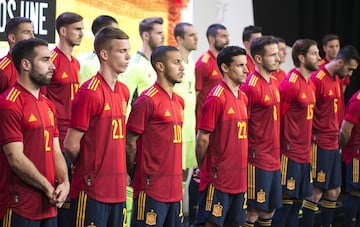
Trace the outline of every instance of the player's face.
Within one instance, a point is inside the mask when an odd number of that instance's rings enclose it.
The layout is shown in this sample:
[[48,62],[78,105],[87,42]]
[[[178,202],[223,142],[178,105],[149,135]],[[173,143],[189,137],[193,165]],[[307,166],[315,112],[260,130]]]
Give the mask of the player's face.
[[184,38],[182,41],[182,46],[186,49],[190,51],[196,50],[197,48],[198,36],[196,31],[194,27],[192,26],[185,26],[184,29]]
[[184,68],[182,64],[182,59],[181,55],[179,51],[168,51],[166,55],[166,60],[164,63],[165,68],[164,71],[164,75],[168,82],[170,82],[172,84],[180,83],[181,82],[184,75]]
[[19,24],[17,32],[15,34],[15,43],[19,42],[19,41],[28,39],[33,38],[34,38],[34,32],[33,27],[31,23],[22,23],[20,24]]
[[155,23],[154,25],[153,23],[153,29],[149,34],[149,41],[148,39],[149,45],[152,50],[159,46],[163,45],[164,41],[164,39],[163,28],[161,24],[159,24]]
[[286,43],[280,42],[278,44],[279,51],[280,63],[284,63],[286,58],[286,50],[287,46],[286,48]]
[[305,59],[304,66],[307,70],[311,71],[315,71],[319,69],[320,65],[321,58],[320,58],[319,54],[319,50],[317,46],[316,45],[312,45],[314,46],[311,46],[305,56]]
[[269,44],[271,45],[267,45],[263,48],[265,49],[265,53],[263,57],[262,58],[262,65],[263,69],[269,73],[276,71],[279,69],[279,64],[280,58],[278,52],[279,54],[278,45],[276,44]]
[[214,48],[218,51],[220,52],[221,50],[229,45],[229,34],[227,30],[223,29],[219,29],[216,34],[215,39]]
[[84,27],[82,21],[81,21],[69,25],[65,27],[65,34],[66,40],[70,46],[79,46],[82,40]]
[[127,39],[113,39],[111,42],[111,47],[112,47],[108,52],[109,56],[108,59],[108,63],[112,69],[115,74],[117,75],[124,72],[126,69],[129,63],[130,57],[130,47],[129,40]]
[[234,84],[239,85],[243,83],[245,83],[246,77],[248,73],[248,70],[246,64],[247,64],[247,60],[246,55],[239,55],[233,57],[233,62],[227,68],[227,73],[224,75],[227,75],[231,81],[233,81]]
[[52,62],[50,52],[47,46],[37,46],[39,47],[35,47],[36,56],[32,59],[31,64],[31,69],[29,75],[31,81],[35,84],[39,86],[45,86],[50,84],[55,68],[55,67]]
[[358,66],[359,65],[357,61],[353,59],[351,59],[348,63],[344,63],[344,65],[338,70],[337,70],[336,74],[338,75],[340,79],[342,79],[348,76],[351,76],[354,70],[356,70]]
[[340,41],[336,39],[334,40],[330,40],[332,41],[327,42],[327,44],[323,46],[323,52],[324,50],[326,57],[329,59],[327,60],[331,60],[335,58],[340,49]]

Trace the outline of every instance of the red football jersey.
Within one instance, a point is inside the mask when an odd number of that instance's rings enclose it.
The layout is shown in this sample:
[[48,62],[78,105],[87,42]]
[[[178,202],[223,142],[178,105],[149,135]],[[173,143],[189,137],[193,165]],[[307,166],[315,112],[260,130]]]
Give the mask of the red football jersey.
[[182,98],[173,92],[172,97],[157,83],[156,83],[140,95],[136,100],[132,108],[127,124],[127,129],[141,135],[137,141],[136,166],[133,186],[134,192],[134,198],[136,198],[142,189],[152,198],[161,202],[177,202],[181,200],[183,195],[182,188],[182,129],[184,102]]
[[14,85],[18,78],[18,73],[12,61],[12,59],[10,53],[7,54],[7,55],[0,59],[0,71],[2,71],[0,77],[0,94],[6,90]]
[[314,110],[313,127],[312,132],[314,141],[323,149],[334,150],[339,148],[338,144],[339,128],[339,116],[338,112],[341,107],[338,100],[342,98],[339,82],[339,78],[336,76],[332,77],[324,67],[318,71],[312,73],[310,79],[313,83],[315,88],[316,104]]
[[282,81],[285,79],[286,75],[285,71],[284,71],[281,69],[279,69],[279,71],[272,72],[271,75],[276,78],[276,79],[278,86],[279,87]]
[[[204,164],[201,169],[200,174],[200,191],[205,190],[209,182],[213,184],[216,189],[226,193],[234,194],[246,192],[247,188],[247,168],[248,146],[248,137],[247,130],[248,116],[247,107],[248,101],[246,96],[242,91],[238,90],[238,96],[237,98],[223,81],[218,86],[214,87],[206,99],[200,124],[199,129],[210,132],[211,134],[208,148],[204,160]],[[233,176],[236,171],[236,177]]]
[[73,198],[78,195],[79,189],[83,190],[92,198],[98,201],[106,203],[117,203],[126,201],[126,166],[125,143],[125,124],[126,110],[129,98],[129,90],[124,84],[117,82],[113,92],[101,75],[99,73],[83,84],[75,97],[72,108],[72,115],[70,127],[84,132],[80,147],[80,155],[73,178],[73,182],[78,182],[73,184],[71,196]]
[[315,95],[311,81],[306,81],[305,79],[298,70],[293,68],[285,78],[280,85],[280,94],[281,106],[280,104],[281,120],[280,134],[281,142],[281,152],[291,159],[299,163],[310,163],[311,151],[311,135],[313,115],[313,111],[315,103]]
[[[54,137],[58,137],[58,133],[55,120],[55,109],[52,103],[41,94],[38,100],[30,93],[17,83],[16,83],[13,88],[9,89],[1,95],[0,102],[0,145],[2,146],[8,143],[15,142],[23,142],[23,152],[37,168],[41,174],[45,176],[54,187],[55,185],[55,169],[53,145],[53,141]],[[17,214],[31,220],[36,220],[55,217],[57,213],[57,209],[49,203],[47,198],[44,193],[22,181],[12,170],[7,181],[10,196],[9,201],[9,207],[13,208],[13,211]]]
[[351,98],[348,103],[347,106],[345,114],[344,119],[354,125],[353,129],[352,130],[350,139],[348,143],[343,151],[344,156],[344,160],[346,164],[349,164],[353,158],[360,159],[360,91],[357,91]]
[[195,88],[198,93],[196,103],[196,128],[198,128],[200,122],[202,111],[203,106],[206,98],[211,89],[222,81],[222,75],[218,68],[216,58],[209,49],[208,51],[198,58],[195,67],[196,80],[195,81]]
[[44,86],[42,90],[47,96],[55,105],[57,113],[58,119],[58,124],[60,136],[60,145],[63,151],[63,142],[66,135],[70,120],[71,114],[71,108],[72,102],[78,90],[79,86],[79,75],[80,65],[77,59],[72,56],[70,61],[61,51],[58,47],[54,47],[56,48],[51,52],[51,57],[52,61],[56,68],[49,86]]
[[276,84],[277,82],[271,76],[269,83],[256,71],[247,77],[246,83],[241,86],[241,90],[243,90],[248,97],[250,117],[248,124],[249,151],[248,158],[249,162],[258,168],[268,171],[272,171],[279,170],[280,166],[280,115],[279,117],[280,98],[279,91]]
[[250,55],[248,54],[246,54],[247,62],[246,67],[247,65],[248,73],[249,71],[248,75],[252,75],[250,74],[255,71],[255,64],[252,59]]

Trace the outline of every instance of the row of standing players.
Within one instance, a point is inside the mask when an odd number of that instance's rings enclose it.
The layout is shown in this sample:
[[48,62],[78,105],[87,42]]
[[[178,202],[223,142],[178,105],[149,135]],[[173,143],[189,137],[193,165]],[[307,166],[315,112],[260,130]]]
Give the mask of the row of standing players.
[[[33,37],[31,22],[17,18],[21,22],[7,32],[11,54],[1,60],[1,68],[11,68],[11,58],[20,75],[17,83],[2,94],[1,105],[0,137],[4,153],[0,157],[4,175],[0,184],[10,186],[1,194],[3,223],[13,226],[26,226],[30,223],[54,226],[55,205],[62,208],[69,189],[69,185],[63,158],[59,155],[63,149],[72,165],[71,206],[71,213],[77,226],[93,225],[106,227],[126,220],[125,198],[126,176],[124,150],[127,154],[127,166],[134,190],[132,225],[180,226],[182,221],[181,159],[184,167],[191,167],[195,159],[187,156],[195,150],[192,114],[196,111],[198,133],[196,147],[196,157],[201,170],[198,222],[207,226],[220,225],[269,226],[275,209],[273,226],[295,226],[302,199],[306,198],[303,209],[304,220],[312,221],[317,208],[317,204],[324,192],[320,208],[324,221],[331,222],[340,184],[340,156],[338,151],[339,111],[343,108],[341,104],[342,94],[339,78],[351,75],[359,63],[358,53],[352,46],[346,46],[325,66],[318,71],[320,60],[316,42],[305,39],[294,42],[292,55],[295,67],[281,83],[274,75],[279,69],[279,42],[271,36],[253,37],[262,35],[258,27],[250,26],[244,30],[244,44],[251,56],[242,48],[230,46],[226,28],[219,24],[210,25],[206,33],[210,49],[194,65],[188,57],[191,51],[196,49],[197,35],[191,23],[180,23],[173,32],[179,47],[158,47],[163,44],[162,18],[147,18],[141,22],[139,28],[143,43],[142,49],[136,53],[122,78],[127,86],[117,81],[117,76],[125,71],[130,58],[128,36],[119,29],[106,27],[97,34],[94,42],[95,50],[90,61],[99,58],[101,64],[88,64],[100,72],[83,84],[79,91],[77,73],[81,66],[71,54],[73,47],[80,44],[82,36],[82,16],[72,13],[63,13],[56,19],[56,27],[61,41],[50,54],[39,40],[20,41],[16,48],[11,49],[23,35]],[[356,145],[357,120],[358,98],[354,95],[340,131],[344,153],[351,151],[345,160],[351,173],[358,176]],[[358,186],[353,180],[349,192],[351,206],[356,206]],[[134,103],[125,129],[125,118],[128,101],[140,94]],[[59,214],[60,225],[73,219],[63,218]],[[112,19],[107,16],[100,16],[97,22]],[[186,78],[193,74],[196,68],[196,81]],[[320,145],[310,153],[310,143]],[[39,94],[40,89],[52,102]],[[196,106],[191,100],[193,96],[197,98]],[[172,92],[178,88],[178,92],[183,98]],[[112,26],[117,26],[116,21],[110,20]],[[96,33],[96,19],[92,28]],[[254,62],[255,67],[251,69],[250,62]],[[181,146],[185,151],[181,158]],[[5,71],[7,78],[11,74]]]

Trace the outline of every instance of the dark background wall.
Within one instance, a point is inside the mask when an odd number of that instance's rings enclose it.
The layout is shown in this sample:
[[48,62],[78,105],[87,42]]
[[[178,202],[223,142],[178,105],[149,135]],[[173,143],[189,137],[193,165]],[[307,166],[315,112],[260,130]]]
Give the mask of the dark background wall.
[[[324,35],[328,33],[333,33],[339,35],[341,39],[341,46],[349,44],[353,45],[360,51],[360,0],[253,0],[254,14],[254,19],[255,25],[262,26],[264,34],[269,34],[282,37],[286,40],[288,46],[292,46],[293,42],[299,38],[309,38],[317,41],[322,55],[321,40]],[[345,95],[346,101],[356,91],[360,88],[360,71],[358,68],[350,79],[350,84],[347,88]]]

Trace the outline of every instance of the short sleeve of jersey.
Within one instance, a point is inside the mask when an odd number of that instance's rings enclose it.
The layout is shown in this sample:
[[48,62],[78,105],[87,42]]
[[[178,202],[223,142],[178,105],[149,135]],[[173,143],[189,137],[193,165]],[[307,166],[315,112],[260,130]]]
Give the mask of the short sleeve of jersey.
[[7,102],[2,100],[3,101],[0,101],[1,108],[0,109],[0,143],[1,146],[11,142],[19,142],[23,141],[23,136],[21,128],[21,124],[22,118],[19,111],[17,111],[13,108],[9,106]]
[[284,116],[290,106],[292,100],[293,100],[295,92],[294,89],[295,89],[292,83],[290,83],[286,80],[283,80],[280,85],[279,89],[280,95],[280,116]]
[[[198,91],[202,90],[203,85],[204,75],[208,75],[208,65],[203,62],[203,58],[206,56],[202,56],[196,63],[195,72],[196,78],[195,83],[195,87],[196,91]],[[205,55],[207,55],[206,53]]]
[[354,125],[358,123],[358,116],[360,113],[360,92],[357,92],[355,97],[353,97],[351,101],[350,101],[345,114],[344,119],[345,120],[349,122]]
[[154,109],[154,107],[151,98],[147,96],[140,96],[140,97],[136,99],[129,116],[127,123],[127,129],[133,132],[138,134],[142,134],[153,113]]
[[70,125],[71,128],[73,128],[77,129],[81,131],[87,131],[87,130],[89,126],[90,122],[94,115],[96,115],[98,111],[101,107],[98,98],[95,93],[94,91],[83,88],[77,93],[72,106],[72,115]]
[[203,109],[201,120],[200,124],[199,129],[206,131],[211,132],[214,130],[219,117],[220,117],[223,106],[219,97],[212,96],[208,96],[208,97],[205,102]]

